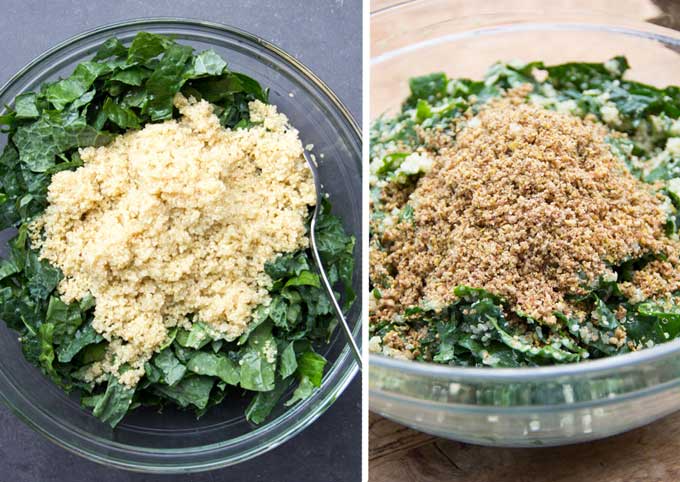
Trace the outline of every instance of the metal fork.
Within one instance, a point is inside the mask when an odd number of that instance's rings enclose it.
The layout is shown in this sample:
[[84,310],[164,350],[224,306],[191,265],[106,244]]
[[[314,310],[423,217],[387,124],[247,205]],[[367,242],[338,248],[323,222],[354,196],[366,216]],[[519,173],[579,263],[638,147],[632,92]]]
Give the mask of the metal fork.
[[353,356],[358,365],[359,369],[363,370],[363,364],[360,350],[355,340],[349,325],[334,294],[332,286],[329,281],[318,250],[316,239],[316,229],[317,219],[322,200],[322,192],[316,164],[311,161],[306,152],[302,153],[312,173],[316,192],[316,203],[310,225],[310,245],[313,258],[319,272],[321,283],[331,302],[336,318],[341,326],[351,350]]

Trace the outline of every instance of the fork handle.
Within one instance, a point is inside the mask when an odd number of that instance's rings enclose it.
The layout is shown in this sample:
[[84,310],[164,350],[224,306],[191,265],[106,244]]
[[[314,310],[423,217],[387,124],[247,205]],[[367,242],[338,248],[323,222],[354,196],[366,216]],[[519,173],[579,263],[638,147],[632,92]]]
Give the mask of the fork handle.
[[321,282],[331,302],[336,317],[339,321],[351,350],[353,356],[358,365],[359,369],[363,371],[363,364],[361,352],[355,340],[349,325],[335,296],[331,285],[329,281],[324,268],[317,248],[315,232],[316,228],[316,216],[313,216],[310,225],[310,234],[312,247],[311,251],[320,276]]

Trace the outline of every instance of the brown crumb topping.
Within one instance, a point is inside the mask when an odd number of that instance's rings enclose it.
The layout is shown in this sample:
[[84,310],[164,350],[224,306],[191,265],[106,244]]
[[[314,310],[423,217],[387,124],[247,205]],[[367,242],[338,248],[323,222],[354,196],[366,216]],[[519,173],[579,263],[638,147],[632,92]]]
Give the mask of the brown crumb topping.
[[680,260],[678,256],[678,243],[668,240],[666,249],[662,251],[667,256],[667,260],[656,260],[652,261],[639,270],[634,272],[633,279],[629,282],[620,283],[620,290],[633,302],[640,302],[644,300],[658,298],[665,298],[671,293],[680,290]]
[[[649,185],[637,180],[611,152],[605,141],[608,130],[599,123],[525,104],[526,86],[486,105],[454,139],[438,136],[432,155],[435,159],[433,169],[419,180],[408,201],[414,210],[413,221],[393,223],[379,235],[383,253],[372,252],[372,271],[390,279],[381,288],[382,299],[378,300],[373,319],[389,319],[407,306],[423,304],[444,305],[454,301],[453,288],[461,284],[481,288],[505,297],[511,308],[548,324],[555,323],[554,311],[578,315],[578,309],[567,300],[567,294],[582,294],[600,279],[616,279],[611,267],[648,253],[665,253],[668,260],[651,262],[629,283],[622,284],[624,289],[644,296],[661,296],[680,287],[679,242],[667,239],[663,231],[666,220],[662,197]],[[609,343],[622,344],[624,337],[615,336]],[[387,192],[391,201],[398,197],[392,192]]]

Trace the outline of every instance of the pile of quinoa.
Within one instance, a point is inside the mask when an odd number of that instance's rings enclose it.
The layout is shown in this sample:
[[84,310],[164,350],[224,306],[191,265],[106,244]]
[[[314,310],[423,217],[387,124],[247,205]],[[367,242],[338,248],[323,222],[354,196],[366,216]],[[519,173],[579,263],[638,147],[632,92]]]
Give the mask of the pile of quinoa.
[[42,257],[62,270],[64,277],[57,289],[67,304],[91,295],[97,300],[92,325],[109,342],[105,359],[92,365],[86,375],[94,381],[103,381],[111,372],[123,383],[133,387],[144,373],[144,363],[162,348],[171,327],[191,328],[192,323],[200,321],[213,331],[212,336],[232,340],[244,333],[257,306],[269,304],[271,280],[264,270],[265,263],[284,253],[308,247],[306,220],[308,208],[316,202],[315,188],[298,133],[275,107],[258,101],[249,103],[250,119],[257,124],[247,129],[223,129],[210,103],[176,95],[174,102],[183,117],[125,133],[105,147],[89,147],[79,151],[85,165],[74,171],[63,171],[53,175],[48,192],[49,205],[42,216],[32,225],[32,238]]
[[669,239],[664,232],[667,215],[658,187],[638,181],[611,151],[605,137],[618,135],[592,119],[551,111],[525,103],[530,86],[524,86],[486,104],[475,117],[469,115],[454,139],[440,132],[420,133],[426,137],[424,154],[435,160],[430,171],[408,188],[390,182],[382,190],[381,206],[387,213],[408,203],[413,210],[412,220],[386,223],[377,235],[381,248],[371,247],[371,276],[382,294],[371,311],[373,323],[392,319],[410,306],[442,307],[455,301],[454,288],[460,284],[480,288],[504,297],[510,310],[521,312],[543,324],[556,324],[555,310],[583,320],[584,314],[569,296],[584,294],[601,280],[616,281],[617,274],[612,267],[647,254],[665,255],[665,259],[654,261],[636,273],[632,281],[618,284],[630,301],[666,296],[680,288],[680,242]]

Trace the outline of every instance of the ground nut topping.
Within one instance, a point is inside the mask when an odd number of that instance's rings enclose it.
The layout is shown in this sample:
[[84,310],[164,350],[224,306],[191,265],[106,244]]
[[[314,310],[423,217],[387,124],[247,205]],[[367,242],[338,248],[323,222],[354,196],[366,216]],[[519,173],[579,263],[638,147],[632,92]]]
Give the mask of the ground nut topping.
[[[397,303],[377,301],[377,319],[387,319],[411,305],[446,305],[455,300],[453,289],[460,285],[482,288],[505,298],[511,309],[548,324],[555,323],[554,311],[570,314],[578,311],[569,299],[569,295],[582,294],[600,279],[617,279],[611,267],[648,253],[666,253],[672,256],[665,262],[657,262],[669,276],[657,276],[659,266],[650,265],[650,273],[641,272],[631,285],[656,283],[661,291],[679,287],[677,264],[678,243],[665,237],[666,214],[663,208],[663,198],[651,186],[636,179],[612,153],[605,138],[609,131],[601,124],[526,104],[527,88],[522,88],[486,105],[454,139],[439,136],[433,168],[421,177],[408,201],[413,209],[413,221],[396,223],[387,227],[380,237],[385,254],[374,259],[383,267],[371,267],[374,273],[394,273],[388,287],[381,287],[382,300],[393,300]],[[653,286],[646,286],[645,293],[654,291]]]

